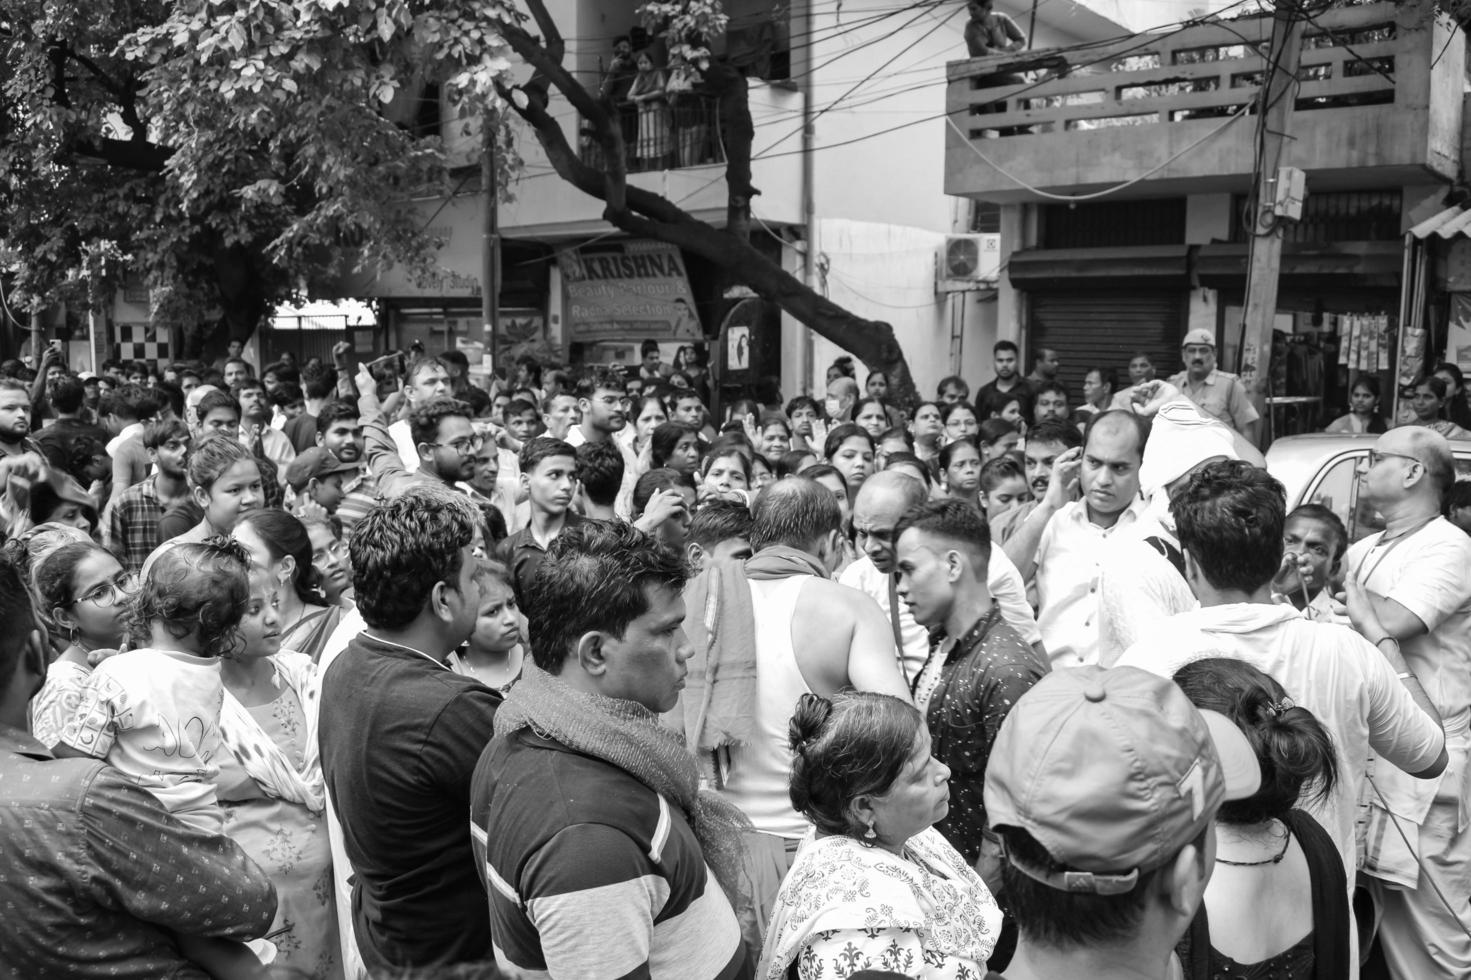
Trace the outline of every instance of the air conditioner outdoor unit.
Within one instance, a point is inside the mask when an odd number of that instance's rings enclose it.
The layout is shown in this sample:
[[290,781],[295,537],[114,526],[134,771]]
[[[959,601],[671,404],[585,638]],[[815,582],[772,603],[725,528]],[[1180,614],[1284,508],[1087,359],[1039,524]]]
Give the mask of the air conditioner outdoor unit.
[[994,287],[998,278],[1000,263],[1000,235],[994,233],[947,236],[937,258],[937,292],[975,290]]

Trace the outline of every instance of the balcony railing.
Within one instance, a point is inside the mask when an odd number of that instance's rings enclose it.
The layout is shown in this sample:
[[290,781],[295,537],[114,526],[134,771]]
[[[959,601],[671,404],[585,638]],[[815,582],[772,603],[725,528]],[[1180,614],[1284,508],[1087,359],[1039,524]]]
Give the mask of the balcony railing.
[[[1261,16],[1203,24],[1174,32],[1138,35],[1101,47],[992,56],[950,63],[947,109],[954,127],[947,133],[947,192],[1000,199],[1025,198],[1025,189],[1096,186],[1143,177],[1153,180],[1250,175],[1253,159],[1255,119],[1226,123],[1231,116],[1252,114],[1265,73],[1272,17]],[[1452,179],[1459,165],[1460,97],[1465,60],[1464,42],[1447,18],[1435,14],[1428,0],[1333,8],[1315,16],[1304,28],[1295,117],[1287,164],[1313,170],[1377,167],[1419,168]]]
[[[622,133],[627,173],[634,173],[723,164],[725,159],[719,131],[718,99],[697,93],[673,95],[670,99],[643,103],[623,102],[615,106],[616,119]],[[602,168],[605,158],[603,149],[595,138],[585,120],[580,127],[580,156],[586,165]]]

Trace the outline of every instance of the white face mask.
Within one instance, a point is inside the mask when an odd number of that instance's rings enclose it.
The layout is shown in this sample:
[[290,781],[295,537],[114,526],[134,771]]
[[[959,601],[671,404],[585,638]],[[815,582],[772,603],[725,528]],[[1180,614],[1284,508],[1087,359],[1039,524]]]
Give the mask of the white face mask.
[[824,403],[825,409],[829,417],[834,418],[841,414],[842,408],[842,403],[840,399],[832,397],[827,397]]

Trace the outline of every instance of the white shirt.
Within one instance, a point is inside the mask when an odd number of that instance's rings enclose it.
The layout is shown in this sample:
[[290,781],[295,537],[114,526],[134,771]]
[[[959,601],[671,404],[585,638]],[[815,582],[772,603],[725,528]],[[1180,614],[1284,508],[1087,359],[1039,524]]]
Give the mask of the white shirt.
[[[287,470],[297,454],[289,438],[282,432],[267,426],[262,429],[262,447],[266,458],[276,465],[278,479],[284,489],[287,485],[286,474]],[[250,446],[252,441],[251,432],[242,425],[240,432],[240,440],[243,445]]]
[[1038,624],[1046,651],[1054,668],[1096,664],[1100,655],[1098,590],[1102,564],[1113,545],[1111,539],[1136,523],[1145,509],[1142,499],[1136,498],[1109,529],[1101,527],[1088,520],[1086,500],[1069,502],[1050,519],[1039,541],[1035,579],[1039,609]]
[[1309,621],[1292,606],[1260,603],[1236,603],[1203,608],[1171,617],[1149,638],[1128,649],[1117,665],[1138,667],[1168,678],[1184,663],[1210,656],[1225,656],[1248,662],[1277,680],[1294,703],[1309,710],[1331,734],[1338,755],[1339,781],[1330,798],[1308,808],[1319,820],[1338,846],[1346,870],[1360,865],[1356,827],[1366,818],[1362,806],[1371,791],[1367,782],[1371,750],[1409,773],[1424,770],[1436,761],[1445,742],[1439,726],[1417,706],[1383,655],[1349,627]]
[[386,429],[394,442],[404,468],[411,473],[415,471],[421,466],[416,444],[413,439],[408,419],[401,419],[389,425]]
[[220,721],[224,690],[219,659],[145,648],[114,655],[100,663],[88,679],[75,710],[62,731],[60,742],[96,758],[102,758],[133,782],[151,792],[172,813],[202,828],[223,833],[224,817],[217,805],[216,782],[219,773]]
[[[1405,661],[1442,717],[1451,764],[1439,779],[1418,780],[1384,766],[1375,769],[1374,781],[1379,793],[1369,802],[1378,809],[1386,809],[1419,827],[1438,799],[1460,810],[1455,823],[1464,828],[1471,805],[1471,780],[1465,779],[1466,759],[1471,750],[1471,615],[1471,537],[1440,516],[1419,530],[1382,545],[1382,532],[1354,544],[1345,555],[1344,571],[1373,594],[1398,602],[1427,625],[1427,633],[1400,641]],[[1418,878],[1418,870],[1392,847],[1371,852],[1370,872],[1392,881]]]
[[[847,567],[838,578],[839,583],[866,593],[876,601],[892,624],[897,611],[900,635],[903,641],[902,660],[906,679],[912,681],[922,669],[929,653],[929,632],[916,622],[907,603],[897,599],[892,609],[890,603],[890,576],[879,571],[867,555],[863,555]],[[990,552],[987,587],[1005,619],[1030,645],[1039,642],[1042,637],[1025,594],[1025,586],[1017,569],[1001,548],[993,543]]]
[[127,425],[106,444],[106,451],[109,456],[115,456],[120,446],[129,439],[136,435],[140,435],[144,430],[144,425],[140,422],[134,422]]

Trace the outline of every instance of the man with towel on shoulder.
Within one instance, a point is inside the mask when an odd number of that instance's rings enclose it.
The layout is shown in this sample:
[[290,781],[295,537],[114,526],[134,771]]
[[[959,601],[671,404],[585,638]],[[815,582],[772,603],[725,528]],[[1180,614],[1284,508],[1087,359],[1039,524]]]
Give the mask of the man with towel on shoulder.
[[755,830],[746,835],[745,874],[753,892],[737,911],[747,943],[758,952],[779,886],[810,824],[791,805],[788,788],[791,759],[787,728],[799,696],[808,692],[827,697],[847,688],[911,698],[899,669],[893,633],[881,608],[866,594],[831,580],[840,555],[841,515],[833,495],[814,481],[798,478],[770,485],[755,500],[750,540],[755,553],[747,562],[715,561],[687,585],[685,630],[693,649],[682,704],[685,734],[712,786],[747,815]]

